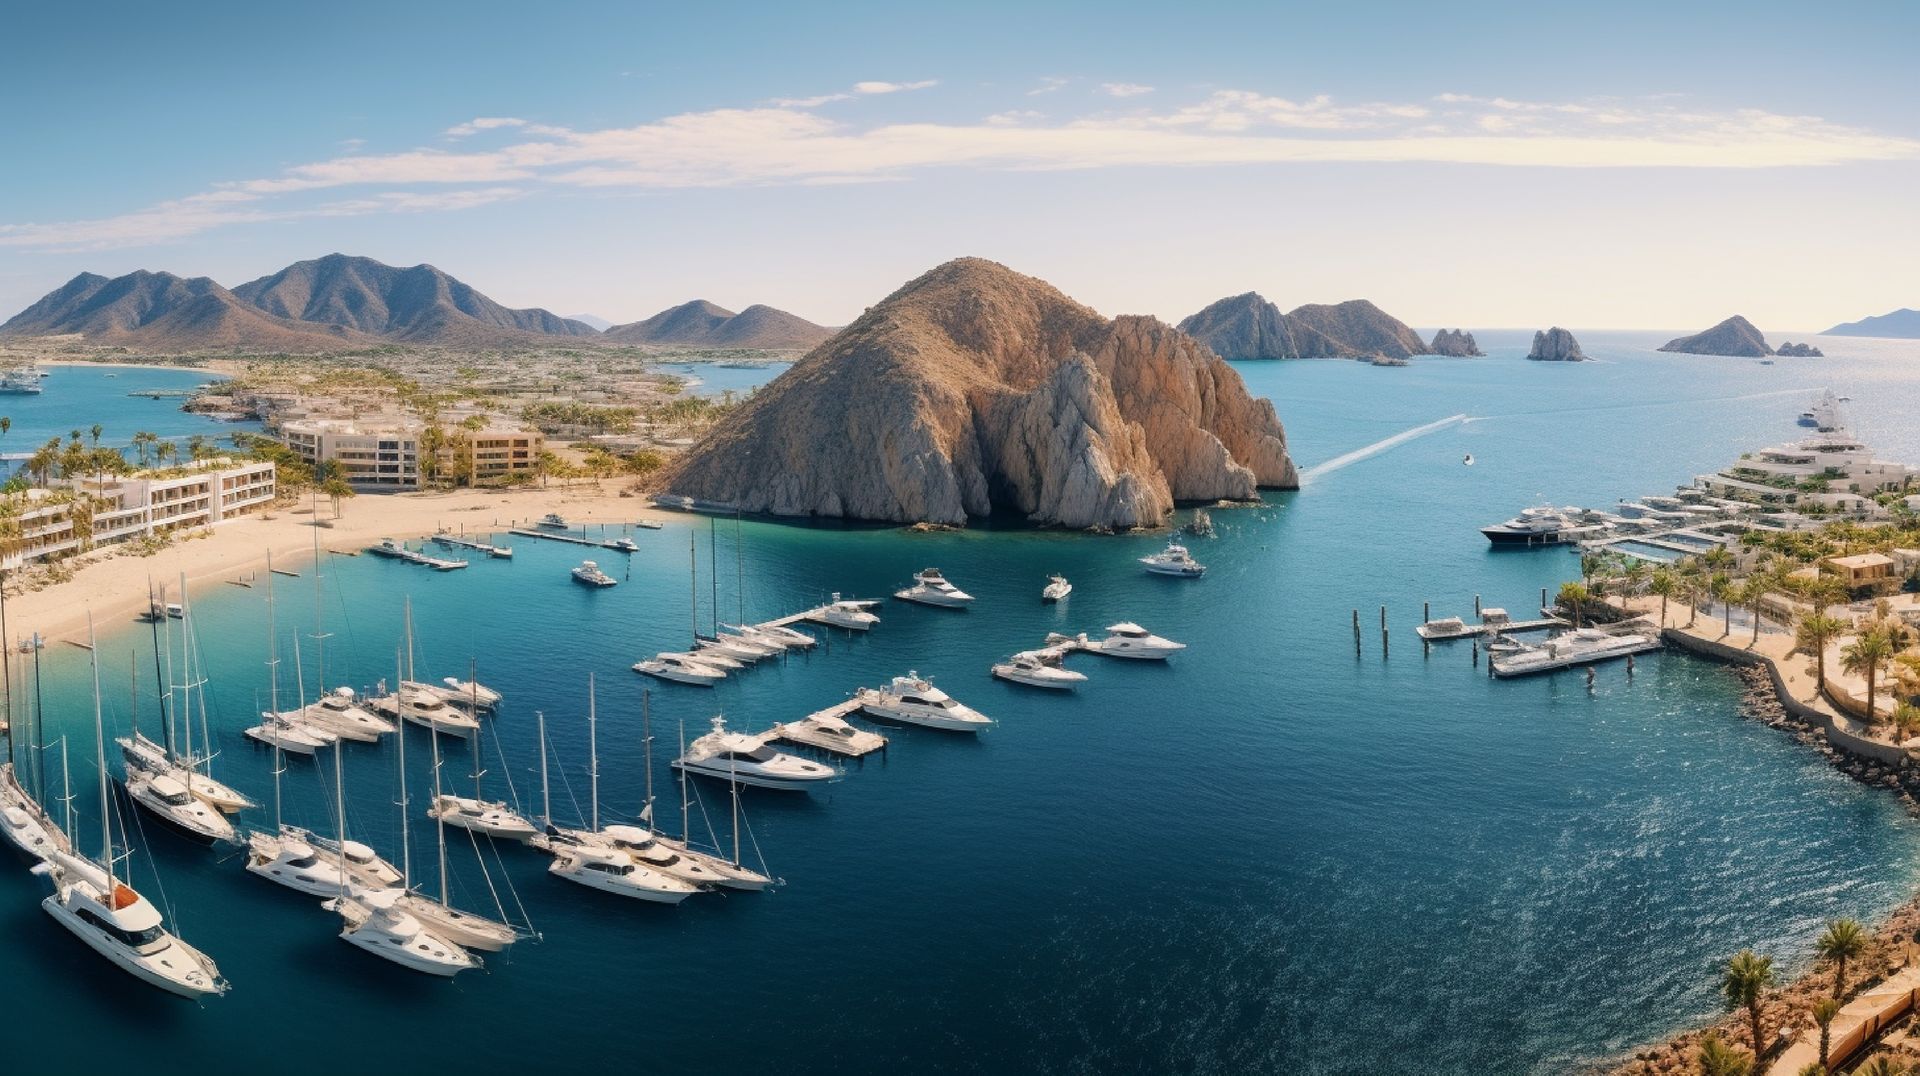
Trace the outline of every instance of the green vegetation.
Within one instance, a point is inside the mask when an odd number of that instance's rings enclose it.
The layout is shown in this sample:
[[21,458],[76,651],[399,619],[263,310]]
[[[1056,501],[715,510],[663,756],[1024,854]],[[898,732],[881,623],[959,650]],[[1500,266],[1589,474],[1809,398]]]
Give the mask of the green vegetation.
[[522,412],[522,419],[548,435],[577,431],[598,434],[631,432],[635,427],[639,412],[633,407],[615,407],[556,401],[530,404]]
[[1730,960],[1724,972],[1721,985],[1723,997],[1729,1010],[1745,1009],[1750,1023],[1750,1044],[1754,1058],[1759,1057],[1763,1051],[1762,1017],[1767,988],[1775,982],[1771,957],[1762,957],[1750,950],[1743,950]]

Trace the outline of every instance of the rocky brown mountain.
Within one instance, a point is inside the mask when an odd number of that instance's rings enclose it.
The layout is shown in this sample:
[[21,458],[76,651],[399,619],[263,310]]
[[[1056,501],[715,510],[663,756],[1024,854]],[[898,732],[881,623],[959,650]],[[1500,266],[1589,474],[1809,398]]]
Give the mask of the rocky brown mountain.
[[236,348],[298,352],[330,351],[373,343],[367,336],[346,329],[311,325],[265,314],[207,277],[187,278],[141,270],[112,279],[92,273],[80,274],[0,326],[0,335],[40,335],[81,334],[88,342],[180,351],[210,348]]
[[643,321],[615,326],[605,331],[606,340],[627,344],[670,345],[709,348],[741,348],[775,350],[807,350],[831,337],[835,331],[766,305],[756,304],[737,314],[704,300],[696,300],[665,310]]
[[1744,317],[1736,315],[1700,333],[1672,340],[1658,349],[1662,352],[1725,356],[1762,357],[1774,354],[1763,334]]
[[1366,300],[1353,300],[1334,305],[1305,305],[1285,314],[1256,292],[1221,299],[1179,322],[1179,329],[1210,347],[1215,353],[1230,359],[1269,359],[1325,357],[1366,358],[1380,355],[1401,359],[1428,351],[1425,344],[1410,328]]
[[1855,322],[1839,324],[1819,335],[1880,337],[1885,338],[1920,338],[1920,310],[1902,308],[1883,315],[1867,317]]
[[1453,357],[1472,357],[1484,355],[1472,333],[1459,330],[1442,329],[1437,331],[1427,352],[1434,355]]
[[1251,398],[1236,371],[1187,336],[1151,317],[1105,318],[1045,283],[989,261],[967,257],[942,265],[903,286],[725,417],[667,476],[671,492],[769,514],[959,525],[998,511],[1017,511],[1035,523],[1076,528],[1159,526],[1177,502],[1255,498],[1262,487],[1295,488],[1298,478],[1271,402]]
[[412,343],[456,347],[487,347],[529,342],[532,336],[598,336],[593,327],[559,317],[543,309],[509,309],[429,264],[398,268],[367,258],[333,254],[304,261],[235,288],[232,294],[270,314],[294,320],[342,327],[375,336]]
[[1544,331],[1537,331],[1527,359],[1543,361],[1582,361],[1586,358],[1572,332],[1556,326]]

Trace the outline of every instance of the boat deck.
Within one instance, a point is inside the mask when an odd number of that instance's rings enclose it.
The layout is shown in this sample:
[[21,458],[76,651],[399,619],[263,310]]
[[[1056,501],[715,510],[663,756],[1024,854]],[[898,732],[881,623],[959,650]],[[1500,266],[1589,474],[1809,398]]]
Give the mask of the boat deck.
[[886,736],[860,729],[850,739],[826,733],[815,723],[818,718],[837,718],[843,720],[861,709],[861,700],[854,698],[817,712],[797,721],[776,725],[765,734],[768,738],[815,748],[846,757],[858,758],[886,748],[888,744]]

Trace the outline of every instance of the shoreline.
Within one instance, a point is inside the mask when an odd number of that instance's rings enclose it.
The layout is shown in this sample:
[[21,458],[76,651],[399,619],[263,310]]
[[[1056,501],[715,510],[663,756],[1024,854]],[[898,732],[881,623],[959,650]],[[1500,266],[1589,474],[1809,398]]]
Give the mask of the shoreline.
[[213,365],[190,366],[167,363],[116,362],[67,358],[68,359],[39,359],[36,365],[54,367],[98,367],[120,369],[161,370],[210,374],[230,378],[232,374]]
[[[653,507],[644,496],[589,484],[567,488],[364,494],[344,500],[336,520],[329,501],[278,505],[178,537],[152,556],[139,556],[122,544],[87,554],[69,578],[17,593],[10,579],[6,614],[10,645],[38,632],[46,643],[84,642],[90,616],[96,625],[138,615],[147,608],[149,582],[167,587],[170,600],[178,600],[179,579],[184,575],[190,596],[230,582],[255,582],[271,558],[277,568],[311,562],[317,533],[320,549],[359,551],[383,538],[422,539],[442,529],[473,533],[531,524],[548,512],[559,512],[577,525],[629,525],[638,518],[667,523],[685,515]],[[315,515],[333,526],[315,529]]]

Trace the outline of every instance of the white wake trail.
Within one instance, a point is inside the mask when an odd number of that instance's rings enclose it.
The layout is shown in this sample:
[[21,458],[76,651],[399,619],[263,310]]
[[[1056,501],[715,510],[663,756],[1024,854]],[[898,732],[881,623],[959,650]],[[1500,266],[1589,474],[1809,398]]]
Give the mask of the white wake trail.
[[1404,443],[1451,426],[1469,421],[1469,415],[1457,414],[1436,421],[1412,428],[1314,466],[1301,473],[1300,478],[1303,485],[1352,464],[1379,454]]

